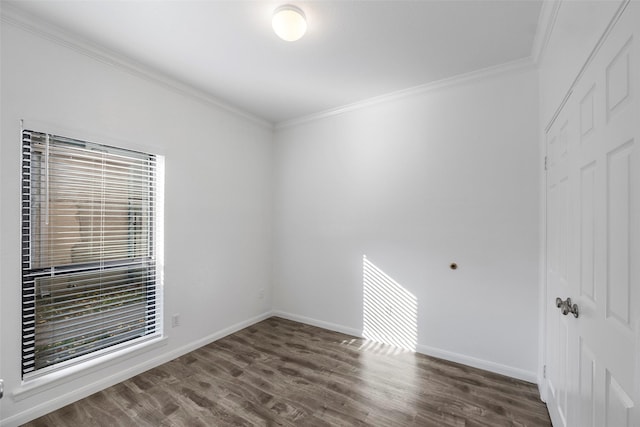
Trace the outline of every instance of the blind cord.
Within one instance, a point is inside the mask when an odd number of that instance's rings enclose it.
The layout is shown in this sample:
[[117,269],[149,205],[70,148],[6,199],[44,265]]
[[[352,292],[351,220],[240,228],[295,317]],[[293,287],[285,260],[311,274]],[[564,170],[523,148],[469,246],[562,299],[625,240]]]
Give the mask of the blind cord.
[[50,135],[46,133],[45,156],[45,225],[49,225],[49,201],[50,197],[49,192],[49,161],[50,139]]

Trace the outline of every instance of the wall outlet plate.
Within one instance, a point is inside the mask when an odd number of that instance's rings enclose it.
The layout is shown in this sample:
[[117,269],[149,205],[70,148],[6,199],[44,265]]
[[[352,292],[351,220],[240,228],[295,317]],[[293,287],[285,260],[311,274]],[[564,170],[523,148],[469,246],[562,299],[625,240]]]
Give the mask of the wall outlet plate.
[[180,314],[173,314],[171,318],[171,327],[174,328],[180,326]]

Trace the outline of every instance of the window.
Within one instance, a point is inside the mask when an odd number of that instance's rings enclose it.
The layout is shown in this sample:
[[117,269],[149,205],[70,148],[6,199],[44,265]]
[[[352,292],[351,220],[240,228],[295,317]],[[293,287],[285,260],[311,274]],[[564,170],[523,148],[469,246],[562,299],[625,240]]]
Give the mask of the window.
[[156,156],[33,131],[24,130],[22,137],[22,378],[38,375],[152,338],[160,335],[159,289],[156,272],[156,215],[157,209]]

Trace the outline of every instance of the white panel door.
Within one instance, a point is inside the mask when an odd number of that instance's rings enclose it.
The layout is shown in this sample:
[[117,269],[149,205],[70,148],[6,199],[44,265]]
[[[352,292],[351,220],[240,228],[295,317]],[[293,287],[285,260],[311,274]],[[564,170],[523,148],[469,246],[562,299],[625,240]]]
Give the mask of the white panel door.
[[[547,265],[548,316],[547,321],[547,365],[548,405],[554,426],[585,427],[640,427],[640,101],[640,39],[640,3],[632,0],[584,71],[564,107],[547,133],[548,170],[547,175]],[[577,319],[571,312],[563,315],[555,303],[556,297],[569,298],[579,307]]]

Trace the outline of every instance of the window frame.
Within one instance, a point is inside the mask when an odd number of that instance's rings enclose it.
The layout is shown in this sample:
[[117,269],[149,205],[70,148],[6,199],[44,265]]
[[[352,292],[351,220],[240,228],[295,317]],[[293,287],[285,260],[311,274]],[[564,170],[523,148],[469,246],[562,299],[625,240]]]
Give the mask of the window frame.
[[[27,130],[23,125],[20,132],[21,154],[21,274],[22,341],[21,362],[21,375],[24,381],[34,380],[77,365],[93,365],[106,356],[135,350],[164,338],[163,333],[162,263],[163,249],[162,244],[163,197],[163,156],[149,152],[88,141],[89,140],[63,136],[55,133],[40,130],[35,126]],[[72,141],[122,153],[126,152],[153,159],[154,167],[149,166],[154,178],[148,180],[150,223],[147,227],[151,230],[148,245],[148,255],[141,258],[135,258],[125,261],[121,259],[106,261],[102,260],[58,266],[30,268],[33,221],[31,216],[33,187],[31,183],[27,184],[27,177],[31,172],[33,159],[32,140],[26,141],[26,133],[35,133],[67,141]],[[143,315],[146,321],[150,313],[155,319],[145,327],[147,331],[144,335],[96,350],[39,368],[35,364],[27,366],[28,357],[35,357],[34,341],[35,335],[35,327],[33,328],[34,336],[28,335],[27,312],[35,319],[36,277],[55,275],[62,276],[79,272],[89,272],[108,271],[113,268],[146,266],[151,269],[153,278],[146,284],[145,291],[154,293],[153,302],[147,300]],[[25,275],[31,275],[33,293],[28,295],[25,285]]]

